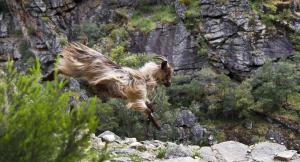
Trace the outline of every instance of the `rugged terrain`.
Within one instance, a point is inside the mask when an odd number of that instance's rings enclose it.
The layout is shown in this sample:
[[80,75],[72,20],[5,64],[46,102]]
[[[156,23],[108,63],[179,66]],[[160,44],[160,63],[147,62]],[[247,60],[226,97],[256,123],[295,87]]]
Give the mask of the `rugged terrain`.
[[167,162],[232,162],[236,161],[243,162],[263,162],[286,161],[295,162],[300,161],[300,155],[294,150],[287,150],[285,146],[276,143],[266,142],[261,142],[250,146],[234,141],[228,141],[213,145],[209,147],[200,147],[196,145],[185,145],[168,142],[164,142],[157,140],[137,141],[136,138],[127,138],[123,139],[111,132],[107,131],[99,135],[98,137],[94,136],[92,138],[92,148],[95,149],[102,150],[107,143],[108,146],[107,155],[110,155],[111,161],[118,162],[144,161]]
[[[109,113],[113,110],[103,110],[99,116],[105,118],[99,131],[108,130],[119,130],[120,136],[135,136],[139,139],[159,139],[165,141],[178,141],[189,144],[212,145],[212,147],[201,147],[208,150],[222,145],[213,145],[218,142],[229,140],[239,141],[245,144],[250,145],[268,139],[286,146],[290,149],[300,150],[300,130],[299,115],[300,110],[296,103],[299,98],[295,98],[295,103],[289,103],[277,113],[266,113],[262,111],[251,110],[249,118],[237,118],[239,114],[228,112],[218,111],[217,104],[222,103],[218,97],[232,96],[225,93],[245,79],[256,72],[264,63],[279,61],[292,58],[299,50],[300,19],[296,12],[279,15],[292,7],[285,1],[279,1],[271,5],[267,3],[257,4],[253,1],[243,0],[79,0],[0,0],[0,63],[5,64],[9,57],[15,60],[16,66],[21,72],[26,72],[28,67],[33,64],[35,56],[40,59],[43,74],[49,73],[53,68],[57,55],[68,42],[79,41],[113,58],[115,53],[126,53],[125,57],[133,55],[151,55],[156,54],[164,56],[170,61],[179,77],[173,84],[175,88],[168,92],[169,99],[162,91],[161,98],[170,100],[171,106],[159,101],[158,115],[162,118],[163,131],[157,133],[154,129],[144,134],[144,125],[135,124],[143,120],[134,113],[127,111]],[[70,89],[81,92],[80,98],[84,100],[89,97],[89,92],[82,83],[72,79],[69,84]],[[245,150],[250,148],[245,145],[234,143]],[[215,153],[212,158],[227,158]],[[226,83],[223,89],[218,86],[222,82]],[[225,74],[230,80],[223,79],[221,74]],[[171,109],[166,111],[161,108],[167,106]],[[282,151],[286,149],[282,146],[276,145]],[[124,104],[116,104],[123,108]],[[162,142],[158,145],[168,145]],[[247,157],[242,153],[241,158]],[[127,119],[128,115],[133,118]],[[191,99],[196,101],[185,101]],[[259,97],[260,93],[254,96]],[[112,119],[107,119],[109,115]]]

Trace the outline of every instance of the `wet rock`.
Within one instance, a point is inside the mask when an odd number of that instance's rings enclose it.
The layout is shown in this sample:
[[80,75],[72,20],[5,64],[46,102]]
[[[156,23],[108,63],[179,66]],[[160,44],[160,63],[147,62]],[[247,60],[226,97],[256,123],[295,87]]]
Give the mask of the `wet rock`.
[[226,141],[228,142],[224,142],[217,144],[213,145],[212,148],[213,152],[217,153],[216,154],[217,159],[221,159],[225,161],[231,162],[236,161],[246,161],[248,160],[247,156],[248,146],[238,142],[232,141]]
[[107,142],[112,142],[116,141],[121,140],[121,138],[112,132],[110,131],[106,131],[102,133],[98,136],[98,137],[102,139]]
[[259,162],[273,162],[275,155],[286,150],[286,147],[282,145],[275,143],[265,142],[264,142],[251,146],[251,158],[256,161]]

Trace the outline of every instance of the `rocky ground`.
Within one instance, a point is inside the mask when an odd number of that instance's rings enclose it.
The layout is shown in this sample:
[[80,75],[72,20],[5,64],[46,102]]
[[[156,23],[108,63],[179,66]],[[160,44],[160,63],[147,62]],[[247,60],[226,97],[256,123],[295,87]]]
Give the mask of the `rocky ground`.
[[111,159],[110,161],[119,162],[144,161],[167,162],[206,162],[210,161],[217,162],[265,162],[281,161],[300,162],[300,155],[294,150],[287,150],[285,146],[276,143],[266,142],[261,142],[250,146],[234,141],[228,141],[210,146],[201,147],[196,145],[186,145],[169,142],[164,142],[157,140],[137,141],[137,138],[128,138],[122,139],[111,131],[105,131],[97,137],[93,135],[92,140],[92,148],[98,150],[103,150],[103,149],[107,143],[107,150],[110,155]]

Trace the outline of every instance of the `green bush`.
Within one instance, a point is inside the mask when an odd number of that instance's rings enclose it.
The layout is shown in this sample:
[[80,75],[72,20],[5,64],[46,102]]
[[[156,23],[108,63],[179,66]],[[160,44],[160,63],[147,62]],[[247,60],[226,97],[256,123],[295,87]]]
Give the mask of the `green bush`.
[[143,32],[149,32],[154,29],[156,28],[156,22],[158,21],[164,24],[167,24],[172,23],[176,21],[176,15],[175,11],[174,6],[170,7],[171,6],[153,5],[149,5],[145,4],[138,7],[138,8],[133,15],[131,19],[130,24],[131,24],[138,29]]
[[5,72],[1,72],[0,81],[0,109],[0,161],[5,162],[15,162],[20,161],[24,162],[59,161],[79,161],[88,155],[87,147],[89,146],[90,134],[96,130],[97,120],[95,112],[96,108],[96,99],[91,99],[86,102],[78,102],[72,107],[72,111],[68,112],[70,108],[69,101],[71,96],[75,95],[74,92],[67,91],[63,91],[64,82],[56,80],[52,82],[47,82],[44,86],[40,82],[41,74],[39,64],[30,70],[30,74],[19,74],[15,71],[11,61]]
[[289,96],[293,94],[298,92],[299,88],[298,72],[296,70],[296,65],[286,62],[280,62],[275,64],[269,63],[265,64],[255,75],[252,82],[252,94],[256,102],[255,107],[264,111],[269,112],[275,111],[280,109],[283,105],[287,103]]
[[30,43],[28,41],[22,40],[24,41],[21,41],[19,45],[18,50],[22,55],[22,57],[27,63],[32,64],[34,63],[34,59],[35,57],[34,53],[30,50]]
[[157,153],[156,157],[160,159],[164,158],[166,154],[167,150],[165,147],[159,147],[156,152],[157,152]]

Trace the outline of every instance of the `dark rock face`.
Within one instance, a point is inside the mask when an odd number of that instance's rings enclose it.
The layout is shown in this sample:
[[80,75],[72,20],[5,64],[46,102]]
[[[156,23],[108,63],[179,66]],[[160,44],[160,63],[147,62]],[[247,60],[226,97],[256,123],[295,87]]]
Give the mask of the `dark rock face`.
[[204,25],[203,33],[206,40],[208,41],[210,48],[208,55],[209,59],[212,60],[212,65],[220,69],[239,78],[256,68],[255,67],[263,65],[266,60],[276,60],[281,58],[285,58],[291,55],[293,50],[291,44],[286,37],[284,32],[278,30],[274,32],[269,31],[261,22],[252,11],[248,1],[244,0],[235,0],[224,2],[214,0],[210,1],[206,0],[201,0],[201,14],[203,18],[203,27]]
[[195,37],[187,30],[183,22],[179,21],[178,23],[169,25],[157,24],[157,28],[149,33],[136,32],[132,34],[132,40],[131,44],[130,51],[135,52],[140,52],[153,53],[161,55],[166,57],[173,65],[176,70],[180,70],[199,69],[205,61],[197,56],[195,47],[197,42]]
[[191,111],[187,110],[182,110],[178,117],[177,118],[175,124],[178,127],[185,127],[190,128],[194,126],[196,121],[196,117],[195,116]]
[[[148,4],[161,4],[174,5],[176,13],[179,18],[177,21],[171,24],[162,24],[158,21],[156,29],[148,33],[144,33],[137,31],[130,32],[131,41],[128,50],[132,52],[138,52],[155,53],[167,57],[176,70],[188,70],[199,69],[207,65],[208,59],[214,67],[228,74],[241,78],[254,70],[257,66],[261,66],[268,59],[275,60],[290,56],[293,50],[291,45],[284,32],[279,30],[269,31],[252,11],[248,1],[244,0],[221,1],[213,0],[200,0],[201,4],[202,30],[202,35],[208,43],[209,47],[206,59],[197,55],[197,39],[200,35],[194,33],[186,28],[184,22],[186,18],[185,12],[188,7],[178,1],[162,0],[150,0],[144,2]],[[14,0],[5,2],[0,8],[8,8],[0,13],[0,38],[11,38],[10,30],[16,27],[23,32],[24,36],[30,41],[32,51],[41,59],[43,69],[45,73],[51,68],[56,56],[61,50],[60,42],[62,37],[66,37],[71,41],[75,40],[75,35],[73,32],[74,25],[89,21],[99,24],[118,22],[119,18],[116,9],[123,7],[127,7],[132,11],[140,2],[136,0],[118,0],[112,1],[106,0],[102,1],[98,0],[94,1],[90,0],[85,1],[79,0],[32,0],[24,2],[24,9],[19,2]],[[297,24],[286,24],[292,28],[297,29]],[[30,31],[25,32],[28,27],[34,29],[34,33]]]

